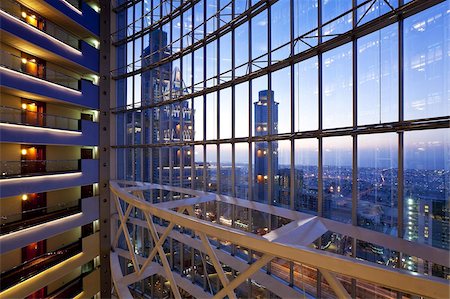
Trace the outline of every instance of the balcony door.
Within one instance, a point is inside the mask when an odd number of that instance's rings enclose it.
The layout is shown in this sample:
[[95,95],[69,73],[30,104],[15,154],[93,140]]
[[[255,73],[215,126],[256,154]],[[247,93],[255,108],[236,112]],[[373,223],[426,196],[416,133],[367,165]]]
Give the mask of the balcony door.
[[26,220],[35,218],[46,214],[46,193],[31,193],[33,194],[28,194],[22,197],[22,220]]
[[21,17],[23,21],[37,28],[42,31],[45,31],[46,24],[45,23],[45,19],[35,12],[31,10],[24,6],[21,6]]
[[22,99],[22,122],[25,124],[33,125],[43,127],[41,126],[45,126],[45,121],[44,114],[46,111],[46,104],[42,102],[28,100],[26,99]]
[[[22,263],[32,260],[34,258],[44,255],[46,252],[46,240],[43,240],[38,242],[32,243],[22,248]],[[25,298],[30,299],[45,298],[46,294],[46,287],[45,287],[33,293]],[[30,272],[31,270],[32,272],[33,268],[30,264]]]
[[43,60],[36,57],[23,52],[21,53],[22,63],[22,70],[23,72],[36,77],[44,79],[46,78],[46,73],[45,69],[46,65],[46,61]]
[[46,150],[45,146],[41,145],[22,145],[21,150],[21,156],[22,154],[21,163],[21,174],[25,174],[42,173],[46,171],[46,167],[45,163],[46,157]]

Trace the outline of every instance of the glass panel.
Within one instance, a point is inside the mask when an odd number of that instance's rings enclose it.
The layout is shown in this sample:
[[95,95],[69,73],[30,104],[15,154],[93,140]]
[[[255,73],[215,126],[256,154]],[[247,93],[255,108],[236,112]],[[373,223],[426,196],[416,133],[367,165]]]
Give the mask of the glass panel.
[[232,112],[231,99],[231,88],[226,88],[228,89],[221,90],[220,93],[220,123],[219,127],[220,131],[220,139],[224,139],[231,138],[232,117],[231,112]]
[[346,127],[352,125],[352,44],[346,44],[323,54],[323,67],[322,71],[323,81],[323,129],[331,128]]
[[442,237],[441,233],[445,227],[448,227],[448,223],[444,223],[448,220],[449,190],[449,172],[450,168],[449,143],[450,129],[440,129],[404,133],[404,235],[406,239],[440,248],[449,249],[448,239]]
[[445,116],[449,114],[450,108],[450,83],[448,79],[450,76],[450,63],[448,57],[450,41],[450,36],[448,32],[450,17],[450,11],[448,8],[448,3],[444,2],[414,16],[407,18],[404,23],[404,110],[404,115],[405,119],[415,119]]
[[351,223],[352,219],[351,215],[352,205],[352,138],[349,136],[343,136],[341,137],[329,137],[323,139],[323,216],[340,222]]
[[291,84],[290,69],[289,67],[283,69],[276,72],[272,73],[272,89],[274,93],[274,105],[271,106],[272,112],[272,126],[271,130],[272,134],[285,133],[291,132],[291,95],[290,88]]
[[204,190],[204,184],[203,180],[204,176],[204,149],[203,145],[196,145],[194,148],[195,151],[194,156],[195,165],[194,172],[195,177],[194,178],[194,188],[198,190]]
[[357,213],[358,221],[358,225],[394,236],[397,236],[397,181],[398,165],[397,161],[398,151],[398,141],[397,134],[393,133],[387,133],[383,134],[375,134],[358,136],[358,209]]
[[244,199],[247,199],[249,195],[249,186],[248,182],[249,164],[249,143],[236,143],[235,146],[235,187],[236,197]]
[[252,35],[251,39],[252,43],[252,58],[253,64],[256,69],[261,68],[267,66],[268,39],[268,25],[267,10],[263,11],[256,16],[252,18],[251,23],[252,21]]
[[216,92],[207,94],[206,107],[206,139],[208,140],[217,139],[217,115],[218,117],[217,110],[217,93]]
[[296,210],[316,215],[318,211],[318,144],[317,139],[300,139],[295,141],[295,165],[294,174],[295,180],[294,193],[295,191],[294,206],[295,210]]
[[194,117],[193,121],[194,125],[194,140],[203,140],[205,136],[203,127],[204,117],[203,102],[204,98],[202,97],[198,97],[194,99]]
[[[291,142],[288,140],[284,140],[280,141],[276,141],[272,142],[272,162],[273,188],[274,192],[273,203],[275,205],[284,207],[288,208],[290,207],[291,166]],[[297,180],[300,177],[294,176],[294,186],[297,186],[301,183]]]
[[231,144],[221,144],[220,147],[220,193],[227,195],[232,195],[233,186],[232,185],[232,148]]
[[[446,250],[450,250],[448,235],[449,227],[450,195],[449,191],[450,181],[449,175],[450,171],[450,152],[449,143],[450,129],[440,129],[404,133],[404,209],[403,230],[405,239]],[[403,267],[408,270],[430,275],[437,275],[443,277],[448,277],[449,269],[442,266],[433,264],[417,257],[404,255],[402,259]]]
[[358,90],[358,125],[383,123],[396,121],[398,118],[398,31],[397,24],[395,24],[358,39],[358,61],[357,66]]
[[274,4],[271,8],[271,35],[272,63],[277,61],[282,60],[288,57],[290,53],[290,0],[281,0]]
[[235,104],[235,121],[234,125],[235,135],[236,138],[241,137],[249,137],[249,100],[248,83],[243,83],[235,86],[235,92],[234,100]]
[[318,68],[317,58],[311,58],[294,65],[294,131],[299,131],[318,130]]
[[206,165],[205,163],[206,168],[207,188],[206,190],[209,192],[213,192],[217,191],[217,145],[206,145]]

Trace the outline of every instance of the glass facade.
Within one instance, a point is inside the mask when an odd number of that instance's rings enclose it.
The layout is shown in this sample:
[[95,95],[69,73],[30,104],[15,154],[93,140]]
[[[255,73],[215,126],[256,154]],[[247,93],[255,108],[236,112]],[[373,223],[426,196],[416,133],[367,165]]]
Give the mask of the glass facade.
[[[117,179],[135,180],[202,190],[296,210],[439,248],[449,250],[449,188],[450,154],[448,121],[450,112],[450,6],[448,1],[427,7],[409,3],[411,10],[401,18],[393,18],[405,5],[402,0],[346,1],[311,0],[305,1],[225,1],[221,0],[175,1],[143,0],[117,5],[117,31],[113,35],[117,64],[112,73],[115,82],[117,97],[115,106]],[[380,244],[372,244],[329,231],[316,243],[317,247],[332,252],[435,276],[448,277],[448,268],[392,251]],[[206,219],[231,223],[234,227],[261,234],[281,226],[282,221],[266,214],[218,205],[199,207]],[[307,292],[313,296],[327,295],[331,290],[314,269],[295,264],[288,264],[282,267],[289,275],[280,277],[295,288],[305,289],[298,273],[308,275]],[[175,242],[167,243],[174,251],[183,250],[185,260],[175,255],[174,271],[201,263],[201,253]],[[249,288],[239,288],[243,296],[262,294],[269,297],[270,291],[249,281]],[[346,287],[354,293],[359,288],[377,291],[375,286],[342,278]],[[206,288],[213,284],[199,271],[191,279]],[[232,251],[251,259],[246,249],[233,247]],[[164,201],[162,193],[152,200]]]

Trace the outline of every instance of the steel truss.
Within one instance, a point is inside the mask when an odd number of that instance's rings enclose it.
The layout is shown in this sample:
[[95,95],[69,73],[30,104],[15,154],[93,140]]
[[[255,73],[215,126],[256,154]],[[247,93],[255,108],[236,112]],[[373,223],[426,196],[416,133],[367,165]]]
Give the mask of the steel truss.
[[[110,181],[110,187],[116,208],[111,217],[112,242],[111,253],[111,268],[116,294],[121,298],[132,298],[129,286],[155,274],[162,276],[170,282],[170,287],[175,298],[181,298],[180,289],[196,298],[236,298],[234,290],[242,283],[251,278],[281,298],[299,297],[302,293],[268,274],[262,269],[276,257],[316,268],[322,275],[339,298],[351,298],[336,274],[341,275],[405,293],[434,298],[450,298],[450,293],[447,280],[393,268],[315,249],[309,246],[327,231],[333,231],[360,240],[381,245],[386,248],[442,265],[448,265],[450,261],[449,253],[444,250],[394,237],[348,224],[343,223],[286,209],[241,199],[183,188],[131,181]],[[262,236],[204,220],[197,219],[193,206],[205,203],[224,203],[289,219],[291,222]],[[194,284],[186,277],[172,270],[163,243],[170,238],[196,249],[208,256],[218,276],[221,286],[217,293],[213,294]],[[254,252],[260,252],[259,258],[249,265],[237,257],[211,245],[212,239],[225,240]],[[152,204],[144,198],[144,191],[163,190],[181,193],[190,196],[188,198]],[[136,246],[134,235],[129,232],[129,225],[146,229],[149,233],[153,246],[148,254],[141,253]],[[119,256],[131,260],[134,271],[130,274],[124,274],[119,263]],[[240,274],[230,280],[222,268],[222,263],[229,265]],[[122,236],[126,244],[126,249],[118,247]]]

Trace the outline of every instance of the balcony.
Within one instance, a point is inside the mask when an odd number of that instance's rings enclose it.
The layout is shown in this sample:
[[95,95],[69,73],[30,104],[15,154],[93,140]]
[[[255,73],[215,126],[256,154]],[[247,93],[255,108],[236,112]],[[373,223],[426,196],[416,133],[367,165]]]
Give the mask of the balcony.
[[62,13],[70,19],[74,21],[77,25],[87,29],[90,32],[98,36],[100,35],[100,17],[98,13],[84,1],[76,0],[66,0],[67,4],[63,1],[57,0],[44,0],[46,1],[36,0],[32,0],[27,2],[32,8],[34,5],[38,1],[41,6],[43,2],[47,5],[52,7]]
[[0,286],[0,290],[2,291],[22,282],[45,270],[50,268],[71,257],[74,256],[82,251],[82,244],[81,240],[73,243],[55,251],[49,252],[25,262],[20,265],[15,267],[0,274],[0,278],[2,282]]
[[[94,146],[98,144],[98,123],[86,120],[81,120],[32,111],[15,108],[0,106],[0,125],[2,129],[2,133],[0,136],[0,141],[4,142],[37,144],[37,143],[65,145],[90,145]],[[23,117],[26,112],[27,117]]]
[[[9,0],[1,1],[0,20],[1,28],[3,32],[3,41],[12,45],[20,44],[29,51],[34,52],[40,52],[45,51],[45,55],[54,57],[55,59],[64,58],[94,72],[98,72],[99,68],[99,51],[95,48],[67,31],[59,26],[47,20],[42,20],[45,25],[38,27],[34,26],[27,22],[28,18],[26,12],[22,11],[21,6],[15,1]],[[40,51],[32,51],[38,44]],[[58,56],[51,56],[54,54]]]
[[[1,288],[5,290],[0,292],[0,297],[5,298],[25,298],[34,292],[43,288],[65,276],[73,272],[73,270],[92,261],[99,253],[99,233],[97,232],[81,239],[81,246],[75,243],[71,244],[70,251],[66,246],[64,252],[60,249],[53,252],[57,257],[53,257],[52,264],[48,261],[51,257],[47,255],[41,256],[42,260],[34,261],[40,266],[30,264],[27,271],[22,270],[23,264],[13,269],[8,270],[2,273],[0,277],[2,284]],[[28,275],[28,271],[33,272],[34,276]],[[19,277],[19,270],[24,277]],[[99,273],[95,271],[92,273]]]
[[27,71],[27,68],[23,67],[24,64],[33,62],[1,50],[0,55],[1,85],[13,93],[20,92],[19,96],[24,96],[23,92],[29,95],[38,95],[50,99],[54,99],[93,109],[98,109],[98,87],[89,81],[72,77],[47,67],[40,73],[33,74]]
[[38,193],[56,189],[68,188],[76,186],[92,184],[98,182],[98,160],[90,159],[84,159],[80,160],[56,160],[22,161],[2,161],[0,173],[0,197],[7,197],[30,193]]
[[58,205],[44,207],[23,212],[18,214],[6,215],[1,215],[0,224],[0,235],[4,235],[30,227],[72,215],[81,212],[82,209],[81,204],[81,199],[75,201],[63,203],[59,203]]
[[47,296],[46,298],[52,298],[50,299],[57,298],[74,298],[78,295],[83,291],[83,277],[77,277],[62,287],[56,290]]
[[[52,214],[53,219],[45,219],[45,222],[35,223],[25,223],[25,221],[18,226],[22,226],[20,230],[16,230],[12,232],[0,235],[0,241],[2,245],[0,248],[0,255],[15,249],[24,247],[29,244],[39,241],[43,239],[47,239],[57,235],[65,231],[91,223],[99,217],[99,200],[98,196],[90,197],[81,199],[80,211],[76,212],[69,216],[56,215],[55,213],[75,209],[76,203],[68,203],[64,206],[57,207],[52,207],[53,211],[51,214],[48,207],[47,209],[48,215]],[[2,223],[5,223],[5,228],[1,228],[6,230],[8,225],[7,221],[12,221],[10,219],[2,219]],[[17,223],[19,223],[19,217],[23,217],[23,215],[17,215]],[[13,217],[14,216],[6,215],[6,217]]]
[[53,174],[57,174],[75,172],[79,172],[80,170],[81,160],[23,160],[19,161],[1,161],[1,168],[0,179],[15,178],[46,175]]

